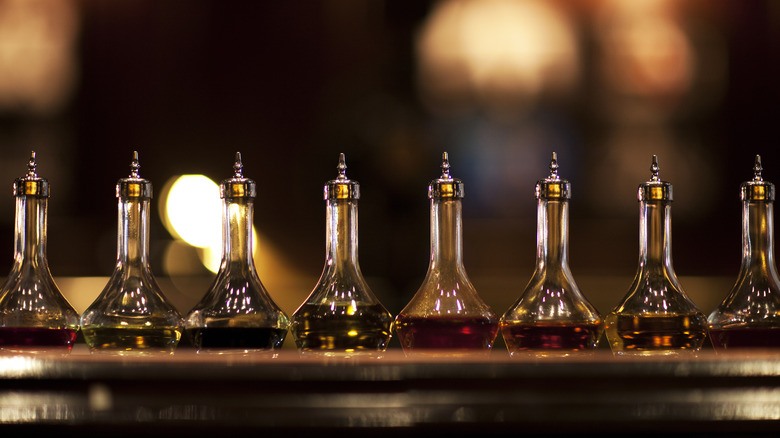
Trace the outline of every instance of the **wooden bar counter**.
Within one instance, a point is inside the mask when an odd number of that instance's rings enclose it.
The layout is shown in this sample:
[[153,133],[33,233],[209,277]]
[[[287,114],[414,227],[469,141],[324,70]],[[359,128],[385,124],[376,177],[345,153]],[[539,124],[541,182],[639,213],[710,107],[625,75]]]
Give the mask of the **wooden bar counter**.
[[131,357],[89,354],[81,344],[67,357],[40,355],[0,355],[0,431],[89,436],[193,436],[260,433],[356,436],[444,434],[461,436],[500,433],[524,436],[659,434],[684,436],[778,436],[780,432],[780,351],[716,354],[710,351],[689,358],[620,358],[599,350],[595,356],[517,360],[500,351],[484,358],[466,357],[407,358],[398,350],[390,350],[382,358],[314,358],[283,350],[277,357],[261,356],[203,355],[186,349],[169,356]]

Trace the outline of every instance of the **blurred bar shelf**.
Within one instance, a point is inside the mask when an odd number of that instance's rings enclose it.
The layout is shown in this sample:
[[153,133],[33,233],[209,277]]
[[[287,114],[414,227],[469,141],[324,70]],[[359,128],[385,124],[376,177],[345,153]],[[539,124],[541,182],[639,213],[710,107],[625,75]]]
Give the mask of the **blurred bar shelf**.
[[594,432],[601,435],[658,434],[681,436],[776,436],[780,431],[780,351],[722,354],[709,351],[690,358],[617,358],[607,351],[583,358],[513,359],[501,351],[485,358],[407,358],[398,350],[390,350],[381,358],[310,358],[283,349],[277,357],[261,357],[202,355],[186,349],[169,356],[128,357],[89,354],[81,344],[67,357],[20,355],[0,355],[0,428],[11,433],[51,433],[61,437],[101,433],[117,436],[185,436],[232,433],[299,433],[348,436],[389,436],[443,433],[454,436],[506,433],[525,436],[568,436]]

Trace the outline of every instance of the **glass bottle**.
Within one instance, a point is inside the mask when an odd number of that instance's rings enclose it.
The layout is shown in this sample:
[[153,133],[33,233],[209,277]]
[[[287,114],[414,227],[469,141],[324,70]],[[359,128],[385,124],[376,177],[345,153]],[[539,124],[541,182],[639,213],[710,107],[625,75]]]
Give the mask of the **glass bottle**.
[[597,346],[603,330],[601,317],[598,312],[581,293],[571,273],[568,260],[569,201],[571,196],[570,183],[558,176],[557,154],[553,153],[550,168],[550,175],[545,179],[537,182],[535,191],[537,202],[537,240],[536,265],[531,279],[520,297],[501,318],[501,330],[510,355],[565,356],[576,352],[593,351]]
[[290,325],[288,317],[274,302],[259,279],[253,260],[253,235],[252,230],[254,202],[256,194],[256,182],[244,177],[241,155],[238,151],[235,161],[233,177],[221,182],[223,247],[220,268],[214,281],[202,300],[192,309],[185,320],[185,331],[198,352],[241,353],[271,351],[281,348]]
[[402,348],[407,355],[428,354],[490,354],[498,329],[499,319],[481,298],[467,276],[463,262],[462,239],[462,199],[464,195],[464,185],[462,181],[451,177],[447,152],[443,156],[441,177],[431,182],[428,189],[430,204],[431,253],[428,270],[421,287],[396,318],[395,326]]
[[121,354],[173,353],[180,339],[183,328],[183,321],[177,309],[167,301],[155,279],[149,264],[149,216],[152,187],[151,182],[139,176],[138,154],[134,151],[130,176],[119,180],[116,186],[116,194],[118,199],[118,226],[117,259],[115,268],[105,288],[81,316],[81,327],[85,340],[91,351]]
[[638,187],[638,198],[640,205],[640,248],[638,269],[633,283],[625,297],[605,319],[605,331],[612,351],[619,355],[670,355],[699,351],[707,335],[706,318],[684,292],[673,269],[671,253],[671,217],[672,185],[659,179],[657,157],[653,156],[651,168],[652,178]]
[[326,261],[320,279],[307,299],[293,314],[291,330],[298,348],[302,354],[317,353],[327,355],[363,355],[378,356],[385,351],[391,337],[392,316],[375,296],[364,279],[358,261],[358,215],[357,202],[360,196],[359,183],[346,178],[346,166],[343,152],[339,158],[337,179],[329,181],[324,187],[324,198],[326,202]]
[[70,353],[76,339],[79,326],[79,315],[63,295],[52,278],[47,259],[47,213],[49,193],[49,184],[47,180],[38,176],[35,152],[31,153],[26,176],[14,180],[13,191],[16,199],[15,244],[14,263],[7,279],[0,290],[0,350],[35,353],[39,352]]
[[716,351],[740,348],[780,348],[780,282],[774,258],[773,239],[774,235],[773,212],[773,204],[775,197],[775,185],[763,180],[760,156],[756,155],[753,180],[741,184],[742,215],[742,256],[741,267],[735,284],[723,301],[708,317],[708,323],[711,342]]

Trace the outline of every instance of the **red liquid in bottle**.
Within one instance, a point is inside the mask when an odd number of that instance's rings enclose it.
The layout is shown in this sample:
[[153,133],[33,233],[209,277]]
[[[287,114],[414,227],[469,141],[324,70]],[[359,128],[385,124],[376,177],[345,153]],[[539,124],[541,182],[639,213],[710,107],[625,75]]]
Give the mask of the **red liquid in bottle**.
[[0,349],[15,350],[15,349],[24,350],[49,349],[53,348],[71,350],[76,339],[78,331],[70,329],[53,329],[37,327],[0,327]]
[[407,351],[422,350],[458,350],[462,351],[479,350],[490,350],[492,346],[498,331],[498,323],[494,319],[482,317],[466,317],[448,316],[412,317],[399,315],[396,321],[396,329],[403,349]]
[[550,323],[539,322],[535,323],[508,323],[502,325],[502,333],[509,353],[538,350],[561,350],[576,351],[591,350],[596,348],[602,331],[600,324],[596,323]]
[[750,328],[740,327],[738,328],[716,329],[710,329],[709,333],[714,349],[719,350],[742,349],[750,348],[761,349],[767,349],[780,348],[780,328]]

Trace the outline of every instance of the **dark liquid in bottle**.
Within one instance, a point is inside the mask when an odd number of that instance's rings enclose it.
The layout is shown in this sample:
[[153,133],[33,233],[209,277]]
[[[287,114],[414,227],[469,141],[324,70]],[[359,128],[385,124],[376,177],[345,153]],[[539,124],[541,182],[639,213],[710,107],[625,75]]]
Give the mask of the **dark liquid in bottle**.
[[77,335],[77,330],[67,329],[55,329],[36,327],[0,327],[0,349],[18,349],[22,350],[27,349],[49,349],[54,348],[71,350],[76,339]]
[[697,314],[673,314],[667,315],[661,314],[613,315],[608,316],[607,323],[607,330],[613,350],[628,352],[636,351],[641,352],[684,350],[696,350],[700,349],[706,337],[707,331],[703,315]]
[[492,346],[498,331],[498,324],[495,319],[483,317],[475,317],[437,316],[422,317],[406,316],[402,314],[396,320],[396,329],[402,346],[405,351],[424,350],[490,350]]
[[207,327],[184,330],[186,334],[196,349],[201,350],[267,350],[281,348],[288,330],[275,328],[237,327]]
[[597,347],[602,330],[600,323],[557,323],[553,322],[521,323],[510,323],[502,323],[502,332],[505,342],[510,353],[538,350],[563,350],[576,351],[591,350]]
[[305,304],[294,315],[291,329],[298,348],[305,352],[310,351],[333,352],[385,351],[391,336],[392,316],[380,305],[372,305],[352,307],[345,305],[334,306]]
[[710,338],[714,348],[717,350],[722,350],[752,348],[764,349],[775,348],[780,348],[780,328],[750,328],[740,327],[738,328],[716,329],[710,329]]

